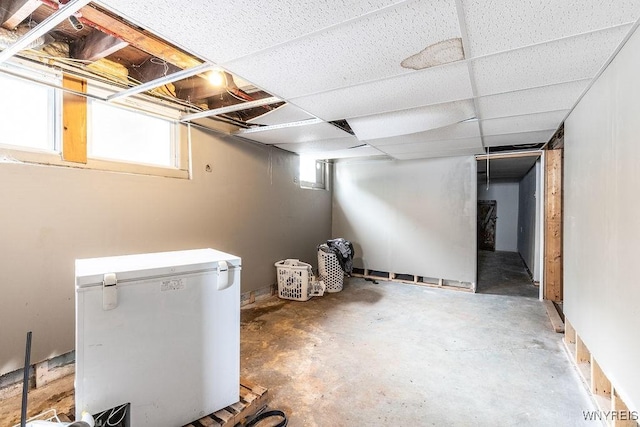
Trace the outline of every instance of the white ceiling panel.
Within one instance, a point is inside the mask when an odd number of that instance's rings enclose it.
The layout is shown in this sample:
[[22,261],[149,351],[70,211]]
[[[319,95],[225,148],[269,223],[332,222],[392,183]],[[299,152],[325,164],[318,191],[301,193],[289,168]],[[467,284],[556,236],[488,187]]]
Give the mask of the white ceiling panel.
[[548,86],[483,97],[477,99],[478,111],[479,118],[484,119],[530,114],[558,110],[564,110],[572,108],[575,102],[589,84],[590,80],[580,80],[578,81]]
[[303,97],[290,100],[293,103],[316,116],[328,121],[369,115],[471,98],[473,94],[467,65],[463,63],[454,63],[448,65],[409,73],[401,76]]
[[277,144],[277,147],[282,149],[300,154],[304,154],[315,153],[325,151],[331,151],[347,149],[358,146],[364,145],[365,144],[354,137],[344,137],[346,138],[341,138],[300,143],[282,144]]
[[555,129],[550,129],[541,131],[513,133],[489,136],[484,136],[483,140],[485,147],[508,146],[512,145],[535,144],[548,142],[555,133]]
[[609,30],[544,44],[509,52],[493,56],[485,57],[472,61],[472,67],[476,83],[477,95],[482,96],[589,78],[593,78],[623,39],[631,26],[626,26]]
[[[482,141],[480,137],[476,137],[474,138],[467,138],[452,140],[433,141],[421,142],[405,143],[381,146],[375,146],[380,150],[391,155],[418,152],[427,152],[432,151],[437,152],[453,150],[468,149],[482,149]],[[400,139],[404,137],[396,137]]]
[[348,122],[357,137],[361,140],[369,140],[411,134],[449,126],[476,117],[473,100],[466,100],[399,111],[349,119]]
[[560,111],[540,113],[535,114],[483,120],[480,121],[483,136],[498,135],[509,133],[515,133],[556,129],[561,123],[564,118],[567,114],[569,110],[560,110]]
[[258,2],[247,0],[229,2],[215,1],[188,2],[183,5],[170,0],[144,1],[116,0],[108,0],[100,2],[145,28],[180,45],[210,61],[220,63],[231,60],[346,21],[351,20],[396,3],[402,3],[397,0],[330,0],[319,3],[313,0],[274,0]]
[[640,15],[640,0],[535,0],[521,1],[516,3],[508,1],[461,0],[463,7],[469,43],[466,47],[470,58],[538,43],[627,23],[633,23]]
[[420,143],[432,141],[439,141],[448,140],[452,141],[457,139],[480,138],[480,130],[478,121],[470,121],[429,131],[387,138],[383,138],[372,140],[372,144],[378,147],[399,144]]
[[418,159],[431,158],[446,157],[467,156],[485,154],[484,150],[481,148],[469,148],[465,149],[453,150],[436,151],[422,152],[406,153],[391,155],[394,158],[400,160],[407,160]]
[[252,129],[248,132],[239,131],[235,135],[248,139],[266,144],[276,144],[299,143],[341,138],[349,138],[353,136],[328,123],[320,122],[319,123],[307,124],[299,126],[275,126],[264,129],[260,129],[255,131]]
[[386,154],[373,147],[369,146],[361,146],[352,148],[340,150],[327,151],[319,153],[314,153],[310,155],[319,159],[334,159],[351,158],[362,157],[379,156],[383,156]]
[[295,122],[313,118],[314,117],[297,107],[287,103],[277,108],[262,115],[246,121],[253,124],[272,125]]
[[379,79],[409,72],[400,65],[404,59],[422,51],[428,46],[448,39],[460,37],[460,29],[454,0],[426,0],[407,2],[379,13],[296,40],[253,55],[222,64],[225,68],[281,97],[288,99]]

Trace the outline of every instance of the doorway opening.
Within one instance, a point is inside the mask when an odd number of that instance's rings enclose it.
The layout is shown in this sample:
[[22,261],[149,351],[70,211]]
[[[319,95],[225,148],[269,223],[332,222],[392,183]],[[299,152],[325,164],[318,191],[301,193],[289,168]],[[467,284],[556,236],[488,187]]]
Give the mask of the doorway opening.
[[538,299],[540,294],[541,212],[541,195],[542,171],[540,151],[521,153],[502,153],[490,157],[480,156],[477,165],[478,178],[477,201],[477,230],[478,236],[477,261],[478,271],[477,292],[484,293],[518,296]]

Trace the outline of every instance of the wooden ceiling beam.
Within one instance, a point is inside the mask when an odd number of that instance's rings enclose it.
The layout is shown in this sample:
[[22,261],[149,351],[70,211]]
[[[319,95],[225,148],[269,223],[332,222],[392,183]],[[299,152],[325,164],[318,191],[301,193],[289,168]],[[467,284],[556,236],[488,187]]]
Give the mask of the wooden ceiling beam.
[[80,20],[84,23],[93,27],[101,31],[123,40],[136,48],[176,66],[181,69],[185,69],[200,65],[201,61],[191,56],[168,44],[152,37],[107,14],[100,11],[90,6],[86,6],[79,10],[81,15]]
[[13,30],[22,22],[30,16],[42,3],[40,0],[13,0],[6,8],[7,12],[2,17],[2,27],[9,30]]
[[73,56],[78,59],[91,61],[95,61],[110,55],[128,46],[130,44],[121,39],[105,33],[96,30],[91,33],[79,43],[74,50]]

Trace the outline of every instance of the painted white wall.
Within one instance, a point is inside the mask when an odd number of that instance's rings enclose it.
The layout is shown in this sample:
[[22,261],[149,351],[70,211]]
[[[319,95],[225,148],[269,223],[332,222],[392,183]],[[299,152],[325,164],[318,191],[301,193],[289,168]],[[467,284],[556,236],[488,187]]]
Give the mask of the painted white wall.
[[[193,179],[189,180],[24,164],[0,163],[0,198],[1,202],[0,255],[0,375],[22,367],[25,333],[33,330],[33,362],[40,361],[74,349],[74,259],[81,258],[210,247],[241,256],[243,261],[242,288],[243,292],[275,284],[275,261],[286,258],[298,258],[315,264],[317,245],[331,236],[331,195],[329,191],[303,190],[293,181],[298,169],[298,156],[272,147],[260,146],[232,137],[223,138],[194,129],[193,136]],[[205,164],[211,164],[212,172],[205,172]]]
[[345,237],[353,243],[356,253],[353,266],[383,271],[476,283],[476,160],[472,157],[408,161],[378,160],[340,161],[335,166],[335,183],[333,203],[333,237]]
[[539,281],[540,272],[539,259],[539,214],[538,216],[540,200],[538,196],[539,190],[540,161],[538,160],[535,165],[522,179],[519,184],[518,236],[517,237],[518,250],[533,276],[533,281]]
[[478,200],[497,200],[496,240],[496,251],[503,251],[518,252],[518,217],[519,187],[518,182],[497,182],[490,182],[488,190],[486,183],[478,183]]
[[579,103],[565,123],[564,215],[564,310],[567,317],[630,410],[640,410],[640,343],[638,336],[640,329],[640,286],[638,282],[638,267],[640,252],[640,133],[640,32],[636,32]]

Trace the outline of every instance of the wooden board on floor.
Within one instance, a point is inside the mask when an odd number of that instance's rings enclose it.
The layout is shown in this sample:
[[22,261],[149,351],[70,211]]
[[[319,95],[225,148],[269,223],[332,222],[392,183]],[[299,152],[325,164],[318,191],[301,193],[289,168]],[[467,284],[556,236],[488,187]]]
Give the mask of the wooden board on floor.
[[[263,387],[242,379],[240,379],[239,401],[188,425],[188,427],[213,426],[233,427],[237,423],[258,411],[267,401],[267,389]],[[74,388],[74,375],[70,375],[57,380],[53,381],[40,388],[29,390],[28,417],[32,417],[52,408],[56,410],[58,414],[73,420],[75,415]],[[21,396],[17,395],[0,402],[0,419],[2,423],[2,427],[14,425],[20,423]]]
[[544,305],[553,328],[555,332],[560,333],[565,333],[565,326],[559,314],[553,301],[548,300],[544,300]]

